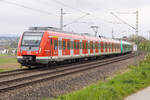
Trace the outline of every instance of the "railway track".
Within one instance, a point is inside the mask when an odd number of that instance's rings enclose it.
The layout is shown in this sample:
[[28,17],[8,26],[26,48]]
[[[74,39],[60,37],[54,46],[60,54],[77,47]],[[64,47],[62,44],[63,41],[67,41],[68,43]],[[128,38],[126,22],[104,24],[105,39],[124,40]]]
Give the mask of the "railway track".
[[[11,73],[7,74],[2,74],[5,75],[5,78],[4,78],[0,76],[0,92],[4,93],[5,92],[9,92],[7,91],[13,90],[30,85],[32,85],[36,83],[42,82],[54,79],[66,76],[72,74],[73,74],[84,71],[95,68],[105,65],[120,61],[136,56],[133,54],[127,54],[129,55],[120,56],[112,58],[101,60],[96,61],[92,62],[77,64],[70,66],[69,65],[65,67],[61,67],[60,69],[60,67],[55,69],[49,70],[47,70],[43,69],[45,70],[40,69],[40,71],[34,70],[32,71],[31,69],[32,74],[26,75],[24,75],[28,73],[27,71],[23,71],[24,73],[23,75],[14,73],[10,74]],[[16,77],[6,78],[11,76],[8,75],[13,75],[11,74],[16,74]],[[64,66],[63,64],[62,66]]]

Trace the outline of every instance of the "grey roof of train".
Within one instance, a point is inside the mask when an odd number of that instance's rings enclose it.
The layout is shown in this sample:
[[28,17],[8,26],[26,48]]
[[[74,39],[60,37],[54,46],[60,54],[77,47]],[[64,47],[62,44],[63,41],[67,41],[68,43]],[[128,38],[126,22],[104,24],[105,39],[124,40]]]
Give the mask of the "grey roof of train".
[[[29,27],[29,30],[27,32],[29,31],[38,32],[50,31],[59,32],[71,34],[85,36],[83,35],[88,36],[93,36],[93,37],[95,36],[88,34],[90,33],[80,33],[82,34],[73,32],[64,31],[59,28],[51,27]],[[105,39],[117,41],[119,41],[121,40],[111,39],[103,37],[100,38]],[[122,39],[122,43],[128,44],[132,44],[126,41],[123,41]]]

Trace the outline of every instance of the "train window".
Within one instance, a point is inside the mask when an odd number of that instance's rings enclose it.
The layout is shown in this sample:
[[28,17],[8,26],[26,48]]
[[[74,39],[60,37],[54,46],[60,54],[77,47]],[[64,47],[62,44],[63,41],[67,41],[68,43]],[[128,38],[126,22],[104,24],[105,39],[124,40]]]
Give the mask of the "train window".
[[59,48],[61,51],[62,47],[62,43],[60,39],[59,41]]
[[95,49],[98,49],[98,44],[99,43],[95,42]]
[[97,41],[97,49],[99,49],[99,43]]
[[110,43],[110,47],[112,50],[112,43]]
[[54,50],[57,50],[58,48],[58,40],[54,40]]
[[71,49],[73,49],[73,41],[71,41]]
[[90,42],[88,42],[88,49],[90,49]]
[[107,43],[105,41],[105,49],[107,49]]
[[112,44],[110,42],[110,48],[112,48]]
[[101,49],[101,42],[99,42],[99,49]]
[[91,40],[90,45],[90,49],[93,49],[93,42]]
[[77,49],[77,45],[75,40],[74,43],[74,49]]
[[82,49],[84,49],[85,45],[83,40],[82,43]]
[[70,49],[70,40],[67,40],[67,49],[71,50]]
[[95,49],[97,49],[97,46],[95,41]]
[[88,45],[88,49],[90,49],[91,42],[89,42]]
[[93,41],[93,49],[95,49],[95,43]]
[[104,41],[102,47],[103,45],[103,49],[105,49],[105,43]]
[[77,40],[77,49],[79,49],[79,42]]
[[85,49],[88,49],[88,41],[86,41],[86,45]]
[[80,42],[80,49],[82,49],[82,42]]
[[63,40],[63,50],[67,49],[66,48],[66,42],[67,41]]

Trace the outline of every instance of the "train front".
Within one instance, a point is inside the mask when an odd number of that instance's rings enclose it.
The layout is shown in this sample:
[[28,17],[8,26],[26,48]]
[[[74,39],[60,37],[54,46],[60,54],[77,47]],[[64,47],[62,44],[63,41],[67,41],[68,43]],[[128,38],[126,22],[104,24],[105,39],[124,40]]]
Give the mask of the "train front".
[[39,63],[41,62],[36,59],[40,56],[42,56],[41,51],[41,46],[40,46],[44,33],[45,32],[24,32],[22,36],[20,38],[18,45],[17,58],[19,63],[24,66],[28,66],[37,65]]

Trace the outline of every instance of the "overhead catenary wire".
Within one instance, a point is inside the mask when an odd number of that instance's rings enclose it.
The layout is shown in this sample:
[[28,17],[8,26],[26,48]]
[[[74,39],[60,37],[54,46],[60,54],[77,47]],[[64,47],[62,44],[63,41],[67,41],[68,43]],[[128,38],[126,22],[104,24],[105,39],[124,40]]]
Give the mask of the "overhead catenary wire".
[[76,22],[81,19],[91,14],[86,14],[78,18],[67,24],[62,27],[65,27]]
[[97,16],[90,12],[86,12],[80,9],[76,8],[73,7],[62,2],[58,0],[51,0],[65,7],[67,7],[75,10],[85,14],[89,14],[93,17],[100,19],[108,23],[112,22],[110,21],[109,21],[99,17],[100,16]]
[[54,15],[54,14],[47,11],[42,10],[35,8],[26,6],[22,4],[19,4],[17,3],[4,0],[0,0],[0,2],[6,3],[12,5],[13,5],[27,9],[38,12],[49,15]]
[[51,0],[54,2],[68,8],[78,11],[82,13],[88,14],[90,13],[80,10],[82,9],[75,8],[62,2],[58,0]]
[[132,26],[125,21],[120,18],[117,16],[112,12],[111,13],[112,15],[116,17],[116,18],[122,22],[135,30],[136,30],[136,28]]

